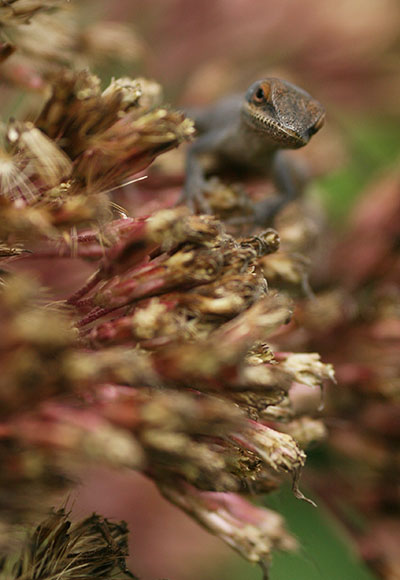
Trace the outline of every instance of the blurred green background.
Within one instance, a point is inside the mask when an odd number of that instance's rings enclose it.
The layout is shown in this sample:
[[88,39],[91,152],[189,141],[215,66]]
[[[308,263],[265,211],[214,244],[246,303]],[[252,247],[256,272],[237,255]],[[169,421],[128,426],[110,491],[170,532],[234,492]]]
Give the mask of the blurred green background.
[[[301,545],[300,551],[292,554],[284,553],[276,553],[273,557],[270,574],[271,580],[372,580],[377,579],[359,559],[349,537],[344,529],[324,507],[321,501],[313,494],[307,490],[302,490],[317,503],[317,508],[294,497],[289,486],[284,486],[281,490],[268,496],[265,500],[265,505],[282,514],[285,518],[289,529],[300,541]],[[250,565],[238,558],[233,565],[220,570],[215,577],[221,580],[261,580],[262,574],[258,567]]]
[[316,180],[315,189],[321,196],[325,206],[332,221],[336,223],[346,221],[346,217],[357,199],[369,183],[391,168],[398,166],[400,155],[400,134],[398,121],[381,114],[377,110],[375,115],[369,116],[360,115],[356,120],[352,117],[344,116],[340,118],[340,124],[346,137],[346,142],[349,153],[347,162],[341,167]]

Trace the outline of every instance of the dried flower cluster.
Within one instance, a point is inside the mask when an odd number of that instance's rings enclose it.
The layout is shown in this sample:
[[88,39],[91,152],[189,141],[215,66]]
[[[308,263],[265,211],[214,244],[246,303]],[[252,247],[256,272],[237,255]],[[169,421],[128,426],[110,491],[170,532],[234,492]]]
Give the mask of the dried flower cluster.
[[[132,181],[159,155],[192,138],[193,122],[163,105],[159,84],[143,79],[117,78],[103,91],[98,78],[86,71],[60,70],[60,64],[74,59],[78,36],[67,32],[66,12],[53,12],[63,2],[30,2],[18,0],[0,3],[3,77],[32,87],[13,58],[26,58],[26,72],[40,60],[38,87],[52,77],[50,96],[34,122],[11,120],[3,127],[0,154],[0,257],[1,267],[0,308],[0,451],[2,467],[0,478],[0,576],[5,578],[60,577],[107,577],[116,569],[116,577],[130,577],[125,567],[126,528],[94,516],[78,524],[69,524],[63,511],[55,512],[36,528],[27,544],[12,555],[22,527],[45,515],[52,497],[70,485],[81,465],[91,463],[138,470],[155,481],[163,495],[266,572],[272,548],[294,549],[297,543],[286,531],[281,516],[247,501],[240,493],[266,493],[276,488],[286,473],[292,478],[294,494],[303,499],[297,483],[305,460],[304,446],[325,436],[322,422],[296,411],[290,394],[293,387],[319,388],[324,380],[333,378],[332,366],[321,363],[318,355],[280,352],[276,334],[290,320],[293,304],[286,294],[269,288],[269,283],[302,286],[305,265],[292,249],[299,249],[304,239],[279,252],[279,237],[275,229],[239,237],[228,233],[222,223],[213,216],[194,216],[184,207],[168,208],[146,216],[133,201],[130,216],[113,201],[112,192]],[[69,295],[68,272],[57,288],[43,288],[40,280],[62,261],[93,272],[84,285]],[[216,212],[228,218],[240,214],[244,207],[242,192],[229,189],[213,197]],[[36,41],[49,27],[47,18],[55,18],[48,44]]]
[[67,71],[59,74],[54,83],[52,95],[35,123],[11,121],[5,129],[4,145],[0,153],[1,220],[0,235],[3,240],[10,236],[23,239],[40,234],[56,235],[57,228],[67,228],[92,222],[109,220],[109,200],[105,194],[148,165],[156,155],[173,147],[193,134],[193,124],[180,114],[158,106],[161,95],[159,84],[143,80],[120,79],[113,81],[106,90],[101,91],[99,78],[86,72],[74,73]]
[[[279,237],[273,229],[244,239],[231,236],[214,216],[191,216],[186,208],[165,209],[147,217],[115,217],[108,192],[123,184],[160,154],[192,136],[192,122],[160,105],[160,89],[153,81],[119,79],[102,92],[97,78],[87,73],[60,73],[50,97],[35,123],[11,122],[6,129],[0,169],[1,203],[1,253],[4,270],[0,299],[0,315],[2,323],[0,401],[1,415],[0,438],[2,461],[0,513],[3,529],[2,547],[9,545],[14,527],[36,516],[40,507],[39,496],[66,485],[80,464],[90,462],[139,469],[154,480],[164,495],[249,559],[266,567],[272,547],[291,549],[297,544],[285,531],[281,517],[246,501],[236,493],[246,491],[267,492],[278,487],[281,474],[290,473],[297,497],[303,497],[296,484],[306,456],[301,446],[324,435],[323,425],[308,417],[296,416],[289,397],[292,385],[320,386],[324,379],[332,378],[332,368],[320,362],[318,355],[282,353],[265,341],[291,318],[291,299],[268,288],[266,271],[277,272]],[[51,268],[52,262],[73,258],[77,268],[86,260],[96,268],[86,284],[60,304],[32,279],[32,269]],[[16,264],[27,272],[23,274],[14,272]]]
[[[303,336],[311,348],[317,344],[324,357],[334,362],[338,380],[342,387],[328,398],[326,414],[333,418],[330,430],[329,446],[336,460],[322,472],[313,474],[313,484],[340,517],[358,541],[362,555],[385,580],[395,580],[400,575],[400,561],[397,547],[400,539],[398,514],[400,508],[398,491],[399,469],[398,441],[400,434],[399,378],[400,374],[399,348],[400,344],[400,262],[399,258],[400,184],[398,171],[388,173],[371,185],[354,207],[345,236],[332,248],[329,271],[322,269],[315,276],[315,288],[319,285],[324,289],[298,313],[303,321]],[[368,520],[356,519],[352,516],[355,510],[362,514],[368,514]],[[340,460],[340,469],[335,468]]]

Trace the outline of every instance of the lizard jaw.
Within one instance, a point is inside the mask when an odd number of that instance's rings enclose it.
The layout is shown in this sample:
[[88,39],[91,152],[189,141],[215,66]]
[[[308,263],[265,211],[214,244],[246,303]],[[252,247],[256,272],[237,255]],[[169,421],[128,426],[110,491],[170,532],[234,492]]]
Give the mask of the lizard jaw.
[[258,133],[262,135],[280,148],[299,148],[307,144],[310,137],[307,135],[301,135],[288,127],[286,127],[261,110],[251,106],[250,103],[245,103],[245,105],[242,109],[242,117],[245,123]]

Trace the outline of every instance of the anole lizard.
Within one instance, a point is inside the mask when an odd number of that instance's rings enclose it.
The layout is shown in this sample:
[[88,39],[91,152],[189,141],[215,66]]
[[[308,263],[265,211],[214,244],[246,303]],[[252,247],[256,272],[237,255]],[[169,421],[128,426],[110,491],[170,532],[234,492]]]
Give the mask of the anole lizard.
[[189,148],[186,161],[186,179],[184,189],[184,198],[190,207],[205,213],[210,213],[210,209],[204,197],[204,191],[206,187],[206,170],[204,166],[204,156],[211,157],[214,164],[213,171],[218,172],[227,167],[236,174],[263,175],[272,179],[280,195],[254,205],[254,220],[261,225],[267,225],[286,204],[297,197],[299,193],[296,176],[296,169],[281,149],[297,149],[307,144],[310,139],[323,125],[325,112],[321,104],[302,89],[286,81],[275,78],[266,78],[252,84],[245,95],[228,97],[194,115],[195,124],[199,137]]

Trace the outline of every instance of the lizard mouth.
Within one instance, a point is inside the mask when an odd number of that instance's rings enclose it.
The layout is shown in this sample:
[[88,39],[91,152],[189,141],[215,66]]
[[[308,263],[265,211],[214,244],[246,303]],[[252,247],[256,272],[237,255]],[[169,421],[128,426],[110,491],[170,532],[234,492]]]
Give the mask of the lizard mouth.
[[310,138],[309,134],[302,135],[291,129],[283,126],[283,125],[264,112],[257,108],[253,107],[247,102],[242,109],[242,116],[247,125],[251,126],[253,130],[266,136],[267,136],[270,141],[277,144],[282,148],[299,148],[307,144]]

